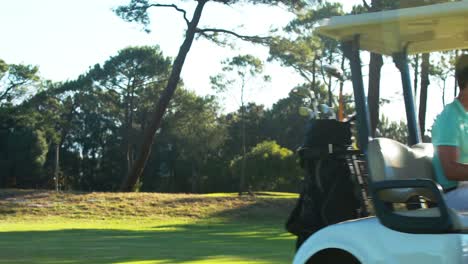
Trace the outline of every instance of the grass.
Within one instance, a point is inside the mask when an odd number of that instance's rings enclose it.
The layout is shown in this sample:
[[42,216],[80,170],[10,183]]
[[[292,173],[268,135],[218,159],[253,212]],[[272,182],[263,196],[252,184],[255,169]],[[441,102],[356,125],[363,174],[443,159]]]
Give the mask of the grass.
[[0,263],[135,263],[139,264],[160,263],[286,263],[291,261],[293,254],[294,238],[285,232],[283,227],[286,217],[294,203],[295,194],[263,193],[254,197],[244,197],[240,198],[233,194],[191,195],[177,194],[125,193],[57,193],[45,191],[27,191],[5,190],[0,192]]

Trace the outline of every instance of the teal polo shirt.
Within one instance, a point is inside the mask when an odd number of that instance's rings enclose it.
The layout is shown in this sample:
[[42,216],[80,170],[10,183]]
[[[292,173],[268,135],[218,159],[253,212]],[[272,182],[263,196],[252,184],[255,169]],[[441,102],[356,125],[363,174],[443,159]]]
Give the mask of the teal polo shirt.
[[436,181],[445,189],[456,188],[459,182],[449,180],[446,178],[438,156],[437,149],[438,146],[450,146],[459,147],[460,155],[458,162],[463,163],[468,163],[468,115],[463,106],[457,98],[454,101],[446,106],[440,115],[438,115],[432,128],[432,142],[434,146],[434,153],[433,166],[435,171]]

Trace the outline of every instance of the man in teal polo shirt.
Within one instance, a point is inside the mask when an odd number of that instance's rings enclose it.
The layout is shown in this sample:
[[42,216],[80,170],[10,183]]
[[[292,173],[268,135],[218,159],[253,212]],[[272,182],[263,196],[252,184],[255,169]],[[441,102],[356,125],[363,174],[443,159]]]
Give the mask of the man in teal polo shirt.
[[435,150],[433,163],[436,175],[436,179],[446,192],[446,200],[448,207],[460,210],[468,210],[468,111],[468,55],[462,55],[458,60],[456,64],[456,71],[455,76],[457,80],[460,92],[457,98],[451,103],[446,106],[443,111],[437,118],[432,128],[432,140]]

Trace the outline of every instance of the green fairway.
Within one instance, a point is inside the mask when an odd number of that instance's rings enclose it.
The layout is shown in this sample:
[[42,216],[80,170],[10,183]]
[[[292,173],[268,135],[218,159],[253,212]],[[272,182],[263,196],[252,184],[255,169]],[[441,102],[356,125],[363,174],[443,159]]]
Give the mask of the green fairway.
[[[294,238],[285,232],[283,226],[286,216],[283,211],[291,204],[292,198],[279,199],[277,194],[274,199],[258,198],[247,200],[227,196],[220,200],[221,195],[217,195],[199,198],[195,196],[186,197],[184,206],[191,217],[180,215],[171,217],[165,214],[131,215],[130,206],[117,216],[109,213],[110,204],[103,219],[96,214],[104,208],[98,206],[87,214],[73,208],[78,205],[74,196],[58,197],[68,199],[67,203],[62,203],[62,209],[69,213],[56,208],[54,215],[44,215],[45,209],[31,210],[30,214],[18,207],[11,207],[11,200],[0,200],[0,212],[4,212],[0,221],[0,263],[178,263],[290,263],[293,255]],[[130,196],[125,202],[135,199],[149,199],[163,201],[157,205],[168,204],[176,210],[180,204],[181,196],[174,200],[170,196],[151,195],[142,197],[138,196]],[[198,203],[205,202],[212,206],[211,212],[206,210],[201,216],[195,217],[189,211],[201,211],[195,206],[194,197]],[[108,201],[119,195],[99,195],[99,199]],[[57,201],[52,194],[46,198],[42,195],[43,200],[52,203]],[[222,206],[231,208],[223,211]],[[158,208],[164,212],[165,208]]]

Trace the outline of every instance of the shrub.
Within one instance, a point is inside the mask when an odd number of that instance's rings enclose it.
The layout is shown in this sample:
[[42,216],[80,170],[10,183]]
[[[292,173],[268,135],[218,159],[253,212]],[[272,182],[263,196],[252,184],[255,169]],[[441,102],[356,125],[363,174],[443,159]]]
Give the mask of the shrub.
[[[245,177],[247,186],[253,190],[272,191],[292,191],[297,189],[298,183],[300,181],[301,173],[294,154],[291,150],[282,147],[274,141],[263,141],[250,150],[246,155],[246,173]],[[234,175],[241,175],[242,156],[236,156],[231,162],[230,166]]]

